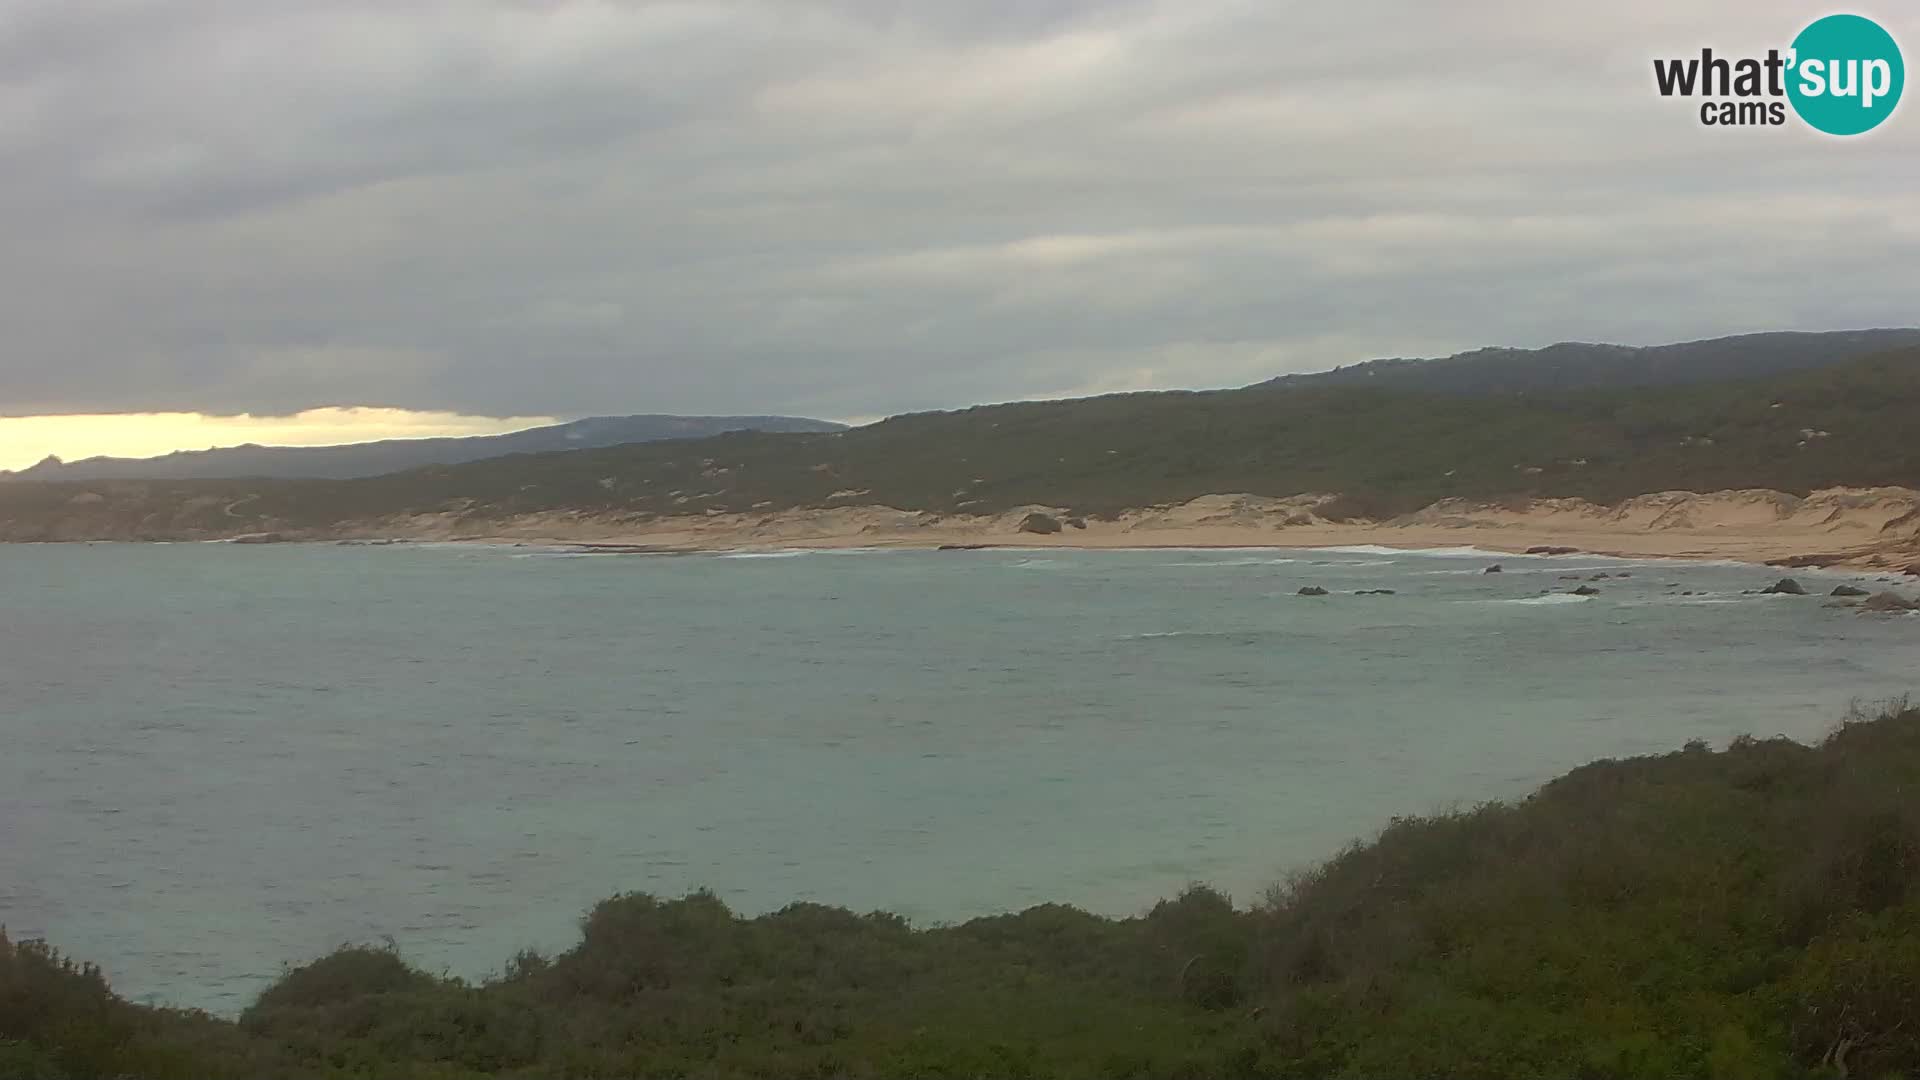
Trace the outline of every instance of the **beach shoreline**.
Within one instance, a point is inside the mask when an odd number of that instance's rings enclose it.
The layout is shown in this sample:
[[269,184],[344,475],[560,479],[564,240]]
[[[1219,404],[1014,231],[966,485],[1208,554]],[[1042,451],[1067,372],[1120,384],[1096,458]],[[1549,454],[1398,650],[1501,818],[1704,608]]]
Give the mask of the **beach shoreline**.
[[1404,550],[1471,548],[1493,554],[1582,554],[1626,558],[1721,559],[1752,563],[1920,574],[1920,492],[1901,488],[1829,489],[1802,498],[1769,491],[1655,494],[1607,506],[1566,499],[1534,500],[1523,505],[1442,503],[1387,521],[1335,521],[1314,513],[1329,497],[1312,495],[1281,499],[1243,495],[1211,495],[1173,506],[1129,511],[1111,518],[1077,517],[1063,507],[1030,506],[994,515],[946,515],[867,506],[633,520],[591,515],[534,515],[472,529],[471,522],[419,518],[389,523],[389,538],[582,547],[665,553],[850,549],[1304,549],[1367,546]]
[[1920,575],[1920,491],[1904,487],[1828,488],[1802,496],[1762,489],[1644,494],[1606,505],[1575,498],[1518,498],[1496,501],[1443,500],[1406,514],[1378,520],[1350,517],[1340,511],[1349,501],[1327,493],[1277,497],[1241,494],[1204,495],[1181,503],[1132,509],[1108,515],[1082,514],[1069,505],[1023,505],[990,513],[942,512],[866,504],[656,515],[597,507],[497,516],[456,509],[339,521],[320,527],[264,516],[223,526],[164,518],[136,505],[123,508],[105,500],[70,503],[54,515],[0,522],[0,539],[12,542],[331,542],[349,544],[417,542],[560,546],[629,554],[851,549],[1096,549],[1239,548],[1285,550],[1365,546],[1401,550],[1464,548],[1505,555],[1575,553],[1624,558],[1720,559],[1750,563]]

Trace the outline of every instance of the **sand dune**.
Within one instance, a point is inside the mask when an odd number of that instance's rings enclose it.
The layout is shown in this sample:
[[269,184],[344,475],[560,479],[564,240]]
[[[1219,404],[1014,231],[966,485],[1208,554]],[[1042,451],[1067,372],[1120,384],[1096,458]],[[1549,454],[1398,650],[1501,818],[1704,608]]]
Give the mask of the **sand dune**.
[[1470,545],[1504,552],[1549,545],[1617,555],[1733,558],[1920,572],[1920,491],[1903,488],[1833,488],[1802,497],[1769,490],[1653,493],[1606,506],[1572,498],[1496,503],[1444,500],[1411,514],[1383,521],[1330,520],[1319,513],[1331,496],[1308,495],[1280,498],[1235,494],[1208,495],[1178,505],[1144,508],[1043,536],[1020,530],[1021,522],[1035,512],[1074,522],[1066,507],[1029,506],[994,515],[942,515],[873,505],[640,520],[593,514],[541,514],[480,525],[443,514],[379,522],[372,532],[414,538],[630,544],[676,550],[793,547],[995,545],[1087,547],[1326,546],[1365,544],[1412,548]]

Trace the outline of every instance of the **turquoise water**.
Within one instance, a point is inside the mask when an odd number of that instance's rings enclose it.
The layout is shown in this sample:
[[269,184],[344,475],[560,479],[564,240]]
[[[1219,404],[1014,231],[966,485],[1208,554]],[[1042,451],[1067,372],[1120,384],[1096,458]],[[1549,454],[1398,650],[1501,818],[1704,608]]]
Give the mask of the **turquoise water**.
[[[0,547],[0,923],[103,964],[119,990],[139,998],[236,1012],[287,962],[388,935],[422,965],[478,977],[522,947],[564,948],[589,903],[625,889],[675,894],[705,884],[746,912],[806,899],[943,921],[1054,900],[1126,914],[1197,879],[1242,898],[1401,814],[1515,794],[1586,760],[1753,734],[1817,737],[1850,703],[1919,689],[1920,618],[1864,618],[1808,599],[1740,595],[1777,575],[1758,567],[1498,556],[1507,573],[1485,576],[1486,554],[1353,551],[866,552],[744,557],[582,556],[509,547],[83,546]],[[1591,601],[1537,597],[1596,573],[1626,570]],[[1293,595],[1307,583],[1336,593],[1320,600]],[[1801,574],[1823,591],[1846,575]]]

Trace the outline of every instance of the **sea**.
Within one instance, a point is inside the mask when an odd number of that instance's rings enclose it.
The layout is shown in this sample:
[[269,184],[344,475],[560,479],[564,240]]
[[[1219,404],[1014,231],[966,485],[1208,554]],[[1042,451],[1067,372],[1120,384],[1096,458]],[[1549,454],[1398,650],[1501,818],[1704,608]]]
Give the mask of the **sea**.
[[[284,969],[343,944],[392,942],[417,966],[475,980],[497,972],[518,949],[564,950],[595,900],[634,890],[670,897],[707,887],[742,914],[808,901],[900,913],[925,926],[1054,901],[1126,916],[1199,881],[1255,904],[1268,886],[1373,834],[1392,818],[1514,798],[1580,763],[1752,736],[1817,740],[1854,708],[1920,689],[1920,617],[1867,617],[1806,597],[1754,595],[1781,572],[1731,563],[1498,555],[1470,549],[779,551],[668,556],[480,545],[73,544],[0,546],[0,925],[99,965],[127,997],[235,1015]],[[1812,592],[1871,578],[1795,570]]]

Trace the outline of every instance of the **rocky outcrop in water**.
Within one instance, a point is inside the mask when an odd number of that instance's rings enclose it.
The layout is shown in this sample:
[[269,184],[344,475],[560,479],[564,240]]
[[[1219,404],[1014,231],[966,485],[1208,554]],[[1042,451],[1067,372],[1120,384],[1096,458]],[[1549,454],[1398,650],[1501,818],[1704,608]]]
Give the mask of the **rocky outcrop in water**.
[[1860,611],[1894,613],[1920,611],[1920,601],[1910,600],[1892,591],[1885,591],[1872,595],[1860,605]]

